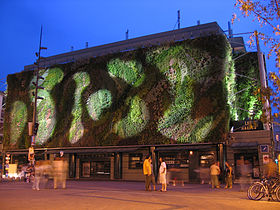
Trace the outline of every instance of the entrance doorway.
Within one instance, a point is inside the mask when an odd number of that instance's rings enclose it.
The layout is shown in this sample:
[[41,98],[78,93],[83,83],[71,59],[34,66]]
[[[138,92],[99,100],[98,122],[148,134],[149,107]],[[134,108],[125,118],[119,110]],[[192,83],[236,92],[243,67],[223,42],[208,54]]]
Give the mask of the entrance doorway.
[[236,153],[234,154],[235,170],[235,178],[238,179],[242,176],[246,176],[254,178],[259,178],[260,176],[260,168],[259,163],[258,152],[257,150],[254,150],[250,151]]

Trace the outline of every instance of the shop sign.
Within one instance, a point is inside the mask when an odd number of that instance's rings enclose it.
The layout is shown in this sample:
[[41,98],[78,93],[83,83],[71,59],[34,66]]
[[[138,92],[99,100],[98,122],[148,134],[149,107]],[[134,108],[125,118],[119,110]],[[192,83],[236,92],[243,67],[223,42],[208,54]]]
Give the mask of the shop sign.
[[233,121],[229,124],[231,124],[230,127],[233,128],[233,132],[246,131],[259,130],[263,130],[263,125],[261,121],[253,120],[247,120],[245,121]]

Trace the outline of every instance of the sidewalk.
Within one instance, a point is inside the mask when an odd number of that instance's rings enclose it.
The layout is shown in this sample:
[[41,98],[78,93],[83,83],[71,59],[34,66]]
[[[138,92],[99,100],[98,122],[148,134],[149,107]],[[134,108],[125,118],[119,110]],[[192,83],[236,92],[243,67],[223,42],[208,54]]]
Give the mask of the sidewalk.
[[[269,202],[264,199],[260,202],[248,200],[246,192],[239,192],[239,185],[234,185],[232,189],[211,189],[209,184],[202,185],[198,184],[185,184],[185,186],[176,186],[168,185],[167,192],[151,191],[144,191],[144,182],[107,181],[67,181],[67,189],[42,189],[39,191],[31,190],[32,184],[21,182],[8,182],[0,183],[0,210],[17,209],[73,209],[77,210],[84,209],[131,209],[197,209],[220,209],[224,210],[229,209],[280,209],[280,202]],[[158,184],[157,189],[162,188]]]

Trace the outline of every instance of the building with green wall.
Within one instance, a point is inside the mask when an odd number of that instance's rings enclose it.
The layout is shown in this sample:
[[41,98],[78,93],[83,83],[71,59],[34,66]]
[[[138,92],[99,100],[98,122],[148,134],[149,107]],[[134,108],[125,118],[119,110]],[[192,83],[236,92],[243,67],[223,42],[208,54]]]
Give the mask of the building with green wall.
[[[136,180],[140,171],[144,155],[151,152],[155,161],[160,156],[164,155],[170,168],[181,168],[184,173],[184,179],[190,181],[197,180],[194,170],[202,165],[208,166],[211,161],[226,159],[224,148],[231,121],[245,118],[257,119],[261,111],[257,96],[252,93],[260,84],[238,79],[236,72],[250,76],[258,72],[254,52],[244,60],[239,59],[235,61],[231,46],[221,28],[215,22],[161,33],[49,57],[40,63],[43,69],[39,71],[43,79],[38,82],[44,89],[38,89],[38,96],[45,98],[37,103],[37,113],[38,131],[35,138],[36,158],[51,159],[62,150],[69,161],[69,177],[106,177],[112,179],[121,179]],[[28,132],[28,122],[32,121],[34,100],[33,94],[35,87],[34,64],[26,67],[24,71],[7,76],[8,94],[6,102],[4,134],[4,149],[15,155],[14,161],[19,160],[21,155],[26,155],[31,142]],[[103,168],[101,172],[96,168]],[[247,112],[252,109],[252,114]]]

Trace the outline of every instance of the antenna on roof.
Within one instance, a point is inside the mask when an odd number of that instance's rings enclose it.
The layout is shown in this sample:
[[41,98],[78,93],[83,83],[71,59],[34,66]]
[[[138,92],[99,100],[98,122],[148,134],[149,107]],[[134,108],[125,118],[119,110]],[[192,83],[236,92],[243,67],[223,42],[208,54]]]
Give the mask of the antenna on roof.
[[127,28],[126,35],[126,40],[128,40],[128,36],[129,30]]
[[233,32],[231,28],[231,24],[229,20],[228,22],[228,34],[229,38],[233,38]]
[[180,29],[180,10],[177,11],[178,15],[178,19],[177,21],[178,23],[178,29]]
[[86,42],[86,48],[88,48],[88,42]]
[[200,20],[198,20],[197,23],[197,25],[200,25]]
[[75,49],[73,48],[75,47],[71,46],[71,52]]

